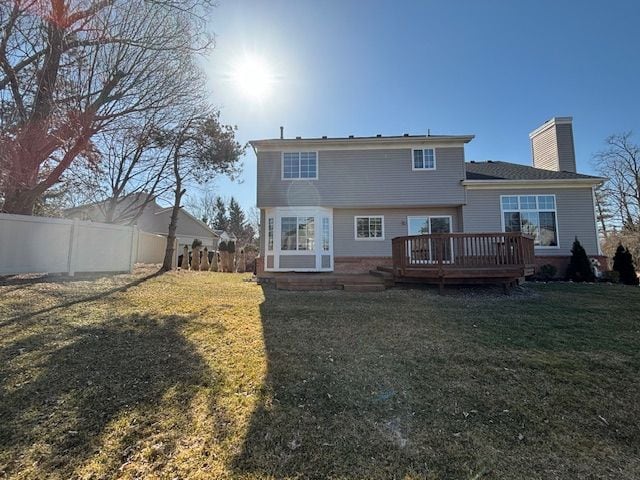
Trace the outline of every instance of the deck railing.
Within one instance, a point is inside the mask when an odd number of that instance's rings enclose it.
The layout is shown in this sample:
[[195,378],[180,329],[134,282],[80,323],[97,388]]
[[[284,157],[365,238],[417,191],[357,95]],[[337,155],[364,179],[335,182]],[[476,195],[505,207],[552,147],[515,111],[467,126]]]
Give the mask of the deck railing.
[[397,237],[392,239],[393,267],[399,274],[408,269],[433,269],[450,270],[496,268],[525,267],[534,264],[534,242],[533,237],[517,232],[498,233],[445,233]]

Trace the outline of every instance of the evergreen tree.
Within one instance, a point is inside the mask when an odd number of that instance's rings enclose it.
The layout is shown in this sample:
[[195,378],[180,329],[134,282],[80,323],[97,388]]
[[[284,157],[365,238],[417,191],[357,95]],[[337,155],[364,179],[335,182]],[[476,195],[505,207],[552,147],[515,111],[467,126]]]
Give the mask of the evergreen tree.
[[215,214],[212,223],[213,228],[219,230],[228,231],[229,227],[229,218],[227,215],[227,211],[225,203],[223,199],[219,195],[215,201]]
[[595,277],[591,263],[584,248],[576,237],[571,250],[572,255],[570,261],[567,271],[567,278],[575,282],[591,282],[595,281]]
[[229,232],[235,235],[237,239],[243,241],[245,235],[246,217],[244,212],[239,204],[232,196],[229,203]]
[[620,244],[617,248],[614,258],[613,270],[618,272],[620,277],[620,282],[626,285],[638,285],[640,281],[636,273],[632,255],[627,248]]

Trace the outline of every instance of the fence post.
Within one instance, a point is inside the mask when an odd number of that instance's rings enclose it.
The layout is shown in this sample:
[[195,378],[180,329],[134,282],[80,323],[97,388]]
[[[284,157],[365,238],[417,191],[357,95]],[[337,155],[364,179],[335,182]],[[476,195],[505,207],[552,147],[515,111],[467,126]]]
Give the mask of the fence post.
[[68,257],[67,268],[67,272],[69,276],[74,276],[76,267],[76,258],[78,247],[79,225],[79,221],[76,217],[71,225],[69,244]]
[[129,273],[133,272],[134,265],[137,259],[137,255],[139,238],[139,234],[137,226],[131,226],[131,241],[130,250],[129,269]]

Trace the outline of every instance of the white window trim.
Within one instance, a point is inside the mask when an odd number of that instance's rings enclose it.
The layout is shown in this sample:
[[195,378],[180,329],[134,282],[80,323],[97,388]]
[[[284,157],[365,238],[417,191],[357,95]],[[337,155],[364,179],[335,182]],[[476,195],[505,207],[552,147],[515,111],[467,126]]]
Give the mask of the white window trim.
[[[555,194],[541,193],[532,194],[530,193],[521,193],[523,194],[509,195],[500,195],[500,199],[501,223],[502,232],[506,232],[505,228],[504,217],[505,212],[538,212],[542,211],[545,212],[555,212],[556,246],[550,246],[534,245],[534,249],[551,250],[556,250],[560,249],[560,237],[558,221],[558,206],[557,199]],[[555,209],[540,209],[539,207],[535,209],[522,209],[520,208],[516,210],[512,209],[504,209],[502,201],[503,197],[514,197],[514,196],[518,197],[523,196],[552,196],[554,200]],[[537,197],[536,202],[537,204]]]
[[[354,217],[354,239],[357,241],[385,241],[385,224],[383,215],[358,215]],[[357,221],[361,218],[365,218],[369,219],[374,218],[380,218],[382,225],[382,237],[372,237],[362,238],[358,237],[357,232]]]
[[[411,148],[411,163],[412,171],[432,171],[436,170],[437,164],[436,153],[436,149],[431,147],[426,147],[422,148]],[[423,150],[423,162],[425,157],[424,150],[433,150],[433,155],[434,163],[433,167],[427,168],[426,167],[418,168],[415,167],[414,156],[414,152],[418,150]]]
[[[309,181],[318,180],[319,172],[319,152],[316,150],[289,150],[281,152],[281,181]],[[316,176],[314,177],[284,178],[284,157],[285,153],[315,153],[316,157]]]

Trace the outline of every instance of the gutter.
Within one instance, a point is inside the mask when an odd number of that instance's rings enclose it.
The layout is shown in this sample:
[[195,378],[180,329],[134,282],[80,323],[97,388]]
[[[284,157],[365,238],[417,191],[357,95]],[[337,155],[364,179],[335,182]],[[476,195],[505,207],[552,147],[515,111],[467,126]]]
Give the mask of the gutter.
[[599,177],[591,178],[556,179],[516,180],[501,179],[495,180],[462,180],[461,184],[470,189],[489,189],[512,188],[543,188],[547,187],[578,188],[591,187],[603,184],[608,179]]

